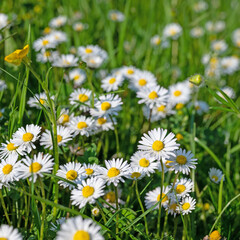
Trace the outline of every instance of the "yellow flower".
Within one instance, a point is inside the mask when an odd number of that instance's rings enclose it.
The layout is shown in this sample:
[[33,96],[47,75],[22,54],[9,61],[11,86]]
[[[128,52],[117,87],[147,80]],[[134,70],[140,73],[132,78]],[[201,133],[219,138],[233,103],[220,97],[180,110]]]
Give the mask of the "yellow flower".
[[16,50],[12,53],[5,57],[5,61],[6,61],[15,65],[19,66],[21,63],[24,57],[28,54],[29,50],[29,45],[27,45],[22,49],[18,49]]

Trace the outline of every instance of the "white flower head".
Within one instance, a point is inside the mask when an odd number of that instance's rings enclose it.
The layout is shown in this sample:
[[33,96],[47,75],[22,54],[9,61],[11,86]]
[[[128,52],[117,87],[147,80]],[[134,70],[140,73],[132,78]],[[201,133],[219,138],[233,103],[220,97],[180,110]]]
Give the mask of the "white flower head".
[[0,227],[0,239],[7,240],[22,240],[23,238],[22,236],[17,229],[15,229],[11,226],[7,226],[9,225],[2,224]]
[[183,197],[188,196],[190,192],[192,192],[193,187],[193,183],[191,179],[185,178],[180,178],[182,179],[177,179],[177,180],[174,186],[174,189],[178,197]]
[[175,40],[179,38],[182,33],[182,27],[177,23],[171,23],[167,25],[166,25],[163,31],[163,33],[164,37],[173,39]]
[[[34,107],[38,109],[42,109],[42,106],[40,105],[46,106],[44,107],[49,106],[49,104],[47,98],[47,94],[46,96],[45,92],[41,92],[43,93],[36,94],[32,97],[29,98],[28,102],[27,102],[30,107]],[[52,96],[51,99],[54,100],[54,96]]]
[[184,104],[188,102],[190,100],[191,94],[191,90],[188,83],[186,81],[184,82],[180,82],[176,84],[170,86],[169,91],[169,102],[174,105],[175,104],[180,103]]
[[57,28],[61,27],[65,25],[67,21],[67,17],[65,16],[59,16],[55,18],[54,18],[49,22],[49,26],[53,28]]
[[195,27],[191,29],[190,34],[193,38],[199,38],[203,36],[204,34],[204,29],[201,27]]
[[46,51],[48,49],[54,49],[56,46],[56,41],[54,41],[54,39],[49,35],[47,35],[38,39],[33,42],[33,47],[35,51],[45,50]]
[[0,80],[0,91],[2,91],[8,88],[7,87],[7,86],[4,80]]
[[125,18],[124,14],[121,12],[117,10],[110,10],[108,14],[108,18],[113,21],[116,22],[123,22]]
[[6,14],[2,13],[0,13],[0,30],[4,28],[8,25],[8,16]]
[[191,197],[187,197],[185,198],[184,198],[180,204],[180,210],[182,214],[183,215],[191,213],[193,209],[194,210],[195,209],[196,201],[196,200]]
[[211,48],[214,52],[218,53],[222,53],[227,50],[228,46],[224,40],[216,40],[211,43]]
[[221,170],[214,168],[210,168],[209,173],[210,180],[217,184],[220,183],[221,179],[225,177],[224,176]]
[[124,80],[123,76],[119,75],[111,75],[107,77],[102,80],[101,86],[104,91],[109,92],[118,90],[118,89],[122,84]]
[[84,171],[82,175],[83,175],[84,178],[96,176],[99,174],[98,171],[97,172],[99,166],[98,165],[94,163],[95,164],[88,164],[84,163],[83,166]]
[[69,109],[65,108],[61,110],[59,117],[57,120],[57,123],[64,126],[67,125],[74,116],[73,112],[72,114],[70,114]]
[[78,87],[82,85],[86,80],[86,74],[84,70],[76,68],[76,69],[71,70],[69,73],[69,80],[72,80],[75,87]]
[[1,143],[0,152],[0,158],[6,158],[11,156],[15,157],[19,157],[17,156],[20,155],[22,156],[26,154],[25,149],[25,147],[23,146],[15,146],[13,142],[12,144],[12,139],[9,140],[11,141],[6,141],[6,143]]
[[53,66],[62,68],[75,67],[78,65],[78,63],[77,65],[79,59],[72,54],[69,54],[65,55],[63,54],[61,55],[55,59],[54,58],[53,65]]
[[135,167],[131,167],[128,174],[127,173],[126,177],[132,180],[139,180],[143,178],[146,174],[142,167],[137,167],[133,166]]

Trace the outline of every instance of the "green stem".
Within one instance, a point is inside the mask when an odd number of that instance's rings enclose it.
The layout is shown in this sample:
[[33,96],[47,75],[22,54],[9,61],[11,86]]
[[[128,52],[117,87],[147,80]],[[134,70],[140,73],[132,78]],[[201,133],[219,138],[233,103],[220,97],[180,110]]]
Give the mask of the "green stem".
[[[135,184],[135,186],[137,198],[141,209],[143,214],[144,214],[145,210],[144,212],[144,209],[140,196],[138,189],[138,183],[136,179]],[[149,234],[147,221],[146,216],[145,214],[144,219],[146,233],[147,235]]]
[[116,151],[118,157],[119,155],[120,149],[119,140],[117,128],[117,124],[114,124],[114,122],[112,117],[110,114],[110,118],[114,126],[114,131],[116,142]]
[[[41,202],[42,206],[42,219],[40,233],[40,240],[43,240],[44,238],[44,227],[46,215],[46,204],[43,202]],[[42,194],[42,196],[45,200],[45,193],[43,181],[42,182],[41,178],[39,178],[40,185]]]
[[91,107],[94,108],[94,88],[92,82],[93,74],[93,70],[90,70],[90,68],[87,72],[87,79],[90,86],[92,92],[91,97]]
[[[119,208],[118,201],[118,191],[116,186],[114,186],[115,192],[115,196],[116,206],[116,210],[117,212]],[[116,214],[116,236],[118,233],[118,228],[119,214]]]
[[12,225],[11,224],[10,218],[9,218],[7,209],[4,201],[2,193],[3,189],[1,189],[0,192],[0,196],[2,207],[4,211],[4,213],[8,223],[8,225]]

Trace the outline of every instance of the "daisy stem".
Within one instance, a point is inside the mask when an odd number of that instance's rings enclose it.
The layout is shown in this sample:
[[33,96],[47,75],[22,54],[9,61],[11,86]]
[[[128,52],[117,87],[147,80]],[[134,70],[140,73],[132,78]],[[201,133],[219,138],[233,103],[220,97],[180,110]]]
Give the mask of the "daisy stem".
[[167,211],[165,217],[164,222],[163,229],[161,237],[163,239],[165,231],[166,226],[167,226],[168,217],[168,213]]
[[148,130],[152,129],[151,128],[151,123],[152,111],[152,107],[150,110],[148,124]]
[[97,200],[96,203],[96,204],[98,207],[102,216],[104,223],[105,225],[107,222],[107,221],[104,213],[99,203],[98,202]]
[[[114,186],[115,192],[115,196],[116,206],[116,210],[117,212],[119,208],[118,201],[118,191],[116,186]],[[119,216],[120,215],[116,214],[116,236],[118,233],[118,226]]]
[[116,124],[115,125],[112,117],[110,114],[110,118],[114,126],[114,130],[116,142],[116,153],[118,158],[118,156],[120,151],[119,142],[119,138],[117,129],[117,125]]
[[[138,183],[136,179],[135,184],[135,186],[137,198],[143,214],[144,214],[145,210],[144,212],[144,209],[140,196],[138,188]],[[145,214],[144,219],[146,233],[147,235],[149,234],[147,221],[146,216]]]
[[[162,195],[164,180],[164,166],[162,160],[162,159],[160,160],[162,172],[161,173],[161,179],[160,194],[160,199],[162,199]],[[160,201],[159,206],[158,218],[157,233],[157,237],[161,236],[160,235],[161,223],[161,203]]]
[[4,213],[8,223],[8,225],[12,225],[11,224],[10,218],[9,218],[7,209],[4,201],[2,193],[3,189],[1,189],[0,192],[0,196],[2,207],[4,211]]
[[[46,213],[46,205],[43,201],[41,204],[42,204],[42,219],[40,233],[40,240],[43,240],[44,238],[44,228]],[[44,186],[43,182],[41,178],[39,178],[40,185],[42,194],[42,196],[45,200],[45,193]]]
[[87,79],[90,86],[92,92],[91,101],[91,107],[94,108],[94,88],[92,82],[93,74],[93,70],[89,69],[88,68],[87,75]]
[[175,218],[174,219],[174,228],[173,237],[175,240],[176,232],[177,234],[178,221],[178,217],[177,217]]

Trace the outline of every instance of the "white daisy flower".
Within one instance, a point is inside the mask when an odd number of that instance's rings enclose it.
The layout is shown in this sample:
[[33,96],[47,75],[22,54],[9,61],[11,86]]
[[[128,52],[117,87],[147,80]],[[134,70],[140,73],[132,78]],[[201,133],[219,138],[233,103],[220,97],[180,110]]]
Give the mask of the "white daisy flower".
[[128,174],[127,173],[126,177],[132,180],[139,180],[143,178],[146,174],[142,167],[131,167]]
[[101,86],[104,91],[109,92],[118,90],[118,89],[122,84],[124,80],[123,76],[119,75],[111,75],[113,76],[109,76],[105,78],[101,81]]
[[163,31],[163,36],[167,38],[171,38],[175,40],[179,38],[182,33],[182,27],[177,23],[171,23],[167,25],[166,25]]
[[227,50],[228,46],[224,40],[216,40],[211,43],[211,48],[214,52],[221,53]]
[[100,232],[101,228],[96,224],[94,223],[92,219],[84,219],[80,216],[76,216],[78,217],[66,219],[66,222],[61,225],[61,229],[57,233],[56,240],[71,240],[69,239],[78,240],[80,239],[85,240],[92,240],[90,239],[99,240],[104,240],[104,238],[101,234]]
[[17,162],[18,156],[14,156],[12,155],[7,158],[4,160],[3,158],[0,164],[0,181],[4,183],[9,183],[14,181],[18,181],[19,179],[19,173],[18,169],[21,163],[19,162]]
[[84,178],[96,176],[98,175],[98,171],[97,171],[99,166],[98,165],[94,163],[95,164],[88,164],[84,163],[83,166],[84,171],[82,175],[83,175]]
[[0,158],[6,158],[11,156],[14,157],[18,157],[18,155],[21,155],[22,156],[26,154],[25,151],[25,150],[24,146],[15,146],[13,142],[12,144],[12,139],[9,140],[11,141],[6,141],[6,143],[1,143],[0,152]]
[[147,135],[145,132],[139,142],[138,149],[141,150],[145,151],[151,155],[153,157],[154,157],[159,160],[162,158],[167,158],[171,156],[175,156],[174,151],[178,149],[179,144],[176,143],[176,139],[174,134],[170,132],[167,136],[167,132],[166,128],[165,130],[161,128],[157,128],[150,131],[148,131]]
[[40,53],[38,53],[36,57],[38,63],[39,62],[44,63],[48,62],[52,62],[57,58],[59,57],[59,52],[55,51],[48,50],[42,49]]
[[117,10],[110,10],[108,14],[108,18],[113,21],[116,22],[123,22],[125,18],[124,14],[121,12]]
[[111,160],[105,160],[105,162],[106,168],[102,167],[99,167],[98,170],[99,174],[99,178],[102,178],[109,186],[112,182],[113,183],[115,187],[119,184],[120,180],[121,182],[125,182],[124,181],[123,177],[126,177],[130,169],[130,167],[127,161],[123,161],[123,159],[114,159],[114,158]]
[[121,75],[122,73],[124,77],[130,79],[139,71],[136,67],[132,66],[124,66],[119,70],[121,73]]
[[198,12],[202,12],[208,9],[208,3],[204,1],[200,0],[201,1],[196,2],[193,7],[194,11],[200,13]]
[[[165,173],[169,171],[173,171],[173,168],[168,164],[171,162],[165,159],[162,159],[163,164],[163,168],[164,172]],[[162,167],[161,162],[158,166],[158,171],[161,172],[162,172]]]
[[195,156],[189,151],[187,152],[184,148],[184,150],[180,148],[180,149],[175,151],[174,154],[176,156],[171,156],[167,159],[171,162],[169,164],[175,171],[175,173],[181,172],[188,175],[190,173],[190,169],[194,169],[197,167],[195,166],[197,163],[197,159],[193,158]]
[[73,117],[68,126],[74,133],[74,137],[75,136],[79,134],[83,136],[84,135],[88,137],[90,134],[92,130],[94,122],[94,119],[90,118],[92,117],[79,116],[77,117]]
[[[174,189],[178,197],[181,197],[188,196],[190,191],[191,193],[193,188],[193,183],[191,179],[185,178],[180,178],[182,179],[177,179],[177,180],[174,186]],[[172,186],[174,185],[172,184],[171,184]]]
[[49,26],[53,28],[57,28],[61,27],[65,25],[67,21],[67,17],[65,16],[58,16],[58,17],[51,19],[50,23],[49,21]]
[[67,41],[67,37],[66,33],[65,33],[61,31],[55,31],[57,30],[53,31],[49,34],[49,37],[51,37],[55,43],[56,45],[60,43],[66,42]]
[[33,47],[35,51],[45,50],[46,52],[46,49],[52,49],[56,47],[56,43],[52,37],[48,35],[45,36],[38,39],[33,42]]
[[138,70],[130,79],[130,89],[135,90],[133,91],[138,91],[146,87],[150,88],[157,85],[157,80],[156,78],[151,72],[147,71],[142,71]]
[[172,197],[170,197],[169,200],[167,207],[165,209],[168,213],[169,214],[174,215],[175,218],[177,214],[180,214],[179,205],[178,201]]
[[106,60],[108,58],[101,55],[84,55],[82,58],[83,61],[86,62],[87,66],[90,68],[97,68],[101,67],[101,66]]
[[94,110],[92,107],[90,110],[91,115],[95,117],[100,117],[118,115],[118,113],[121,109],[122,108],[121,105],[123,104],[120,97],[116,94],[117,95],[112,94],[108,94],[106,95],[101,95],[96,101]]
[[187,197],[185,198],[184,198],[180,204],[180,210],[183,216],[184,215],[190,213],[195,209],[196,201],[196,200],[191,197]]
[[174,105],[174,104],[181,103],[185,104],[186,103],[190,100],[191,90],[186,82],[180,82],[176,84],[170,86],[169,91],[169,102]]
[[[195,101],[194,103],[194,107],[198,115],[202,115],[203,113],[207,113],[209,110],[209,106],[206,102],[202,101]],[[189,107],[193,106],[191,105],[193,104],[189,104]]]
[[235,46],[239,48],[240,46],[240,28],[239,28],[235,30],[234,30],[232,34],[232,40]]
[[11,226],[10,226],[3,224],[0,227],[0,239],[5,240],[22,240],[23,238],[22,236],[17,229],[15,229]]
[[98,129],[101,133],[101,131],[105,131],[114,130],[114,126],[116,123],[116,121],[113,117],[113,123],[109,118],[105,117],[99,117],[101,118],[96,119],[95,124],[97,128],[97,131]]
[[[116,208],[116,196],[114,191],[108,191],[104,196],[105,201],[109,204],[104,203],[103,206],[106,208],[110,208],[111,205],[114,208]],[[121,189],[117,189],[118,193],[118,201],[117,199],[118,205],[122,205],[126,203],[121,199],[121,195],[122,193]]]
[[[46,92],[41,92],[43,93],[35,94],[34,97],[30,97],[28,101],[29,102],[27,102],[30,107],[34,107],[38,109],[42,109],[42,106],[40,105],[44,105],[45,107],[49,105],[48,102],[47,97],[45,93]],[[51,99],[54,100],[54,96],[51,96]]]
[[218,183],[216,184],[220,183],[222,178],[224,178],[224,176],[221,170],[214,168],[210,168],[209,171],[209,176],[212,182],[213,181],[214,183]]
[[141,98],[140,99],[138,102],[139,104],[144,103],[151,108],[152,108],[157,105],[166,105],[169,96],[168,94],[168,90],[162,87],[158,86],[153,86],[149,87],[141,88],[137,93],[137,98]]
[[8,16],[6,14],[2,13],[0,13],[0,30],[4,28],[8,25]]
[[65,125],[67,125],[74,116],[73,112],[72,114],[70,114],[69,109],[65,108],[61,110],[59,117],[57,120],[57,123],[64,126]]
[[[68,128],[63,126],[59,126],[58,124],[57,129],[57,142],[58,146],[65,146],[67,142],[71,141],[73,137],[72,135],[72,131]],[[51,132],[48,130],[46,130],[42,135],[40,141],[40,145],[45,147],[46,148],[54,149],[53,148],[53,144]]]
[[86,47],[82,46],[81,45],[78,49],[78,55],[82,58],[89,56],[100,56],[104,59],[107,59],[107,52],[101,48],[97,45],[87,45]]
[[95,207],[91,210],[92,215],[96,217],[98,217],[100,213],[100,212],[99,208]]
[[54,59],[53,64],[53,66],[58,67],[65,68],[70,67],[74,67],[78,65],[78,61],[79,59],[72,54],[63,55],[65,54],[63,54],[58,57],[59,58]]
[[0,80],[0,91],[2,91],[8,88],[7,87],[7,86],[4,80]]
[[77,22],[73,24],[73,28],[76,32],[80,32],[86,29],[88,29],[88,24],[80,22]]
[[204,34],[204,29],[201,27],[195,27],[191,29],[190,34],[193,38],[199,38],[203,36]]
[[75,87],[78,87],[82,85],[86,80],[86,74],[84,70],[76,68],[76,69],[71,70],[69,73],[69,80],[72,80],[74,84]]
[[36,182],[38,176],[41,177],[43,177],[43,173],[50,173],[53,168],[54,162],[54,160],[51,155],[47,154],[44,155],[43,153],[39,152],[38,154],[33,156],[33,159],[32,159],[26,155],[24,159],[22,159],[22,163],[20,167],[19,168],[19,178],[23,178],[24,179],[29,177],[30,181]]
[[[169,200],[169,194],[170,188],[168,185],[167,187],[163,186],[162,193],[160,196],[161,189],[162,188],[158,187],[153,190],[148,192],[145,197],[145,205],[147,209],[151,208],[153,206],[162,199],[161,203],[161,207],[162,205],[165,209],[167,207]],[[157,209],[159,208],[159,204],[157,204],[157,206],[153,209]]]
[[81,88],[74,90],[71,94],[69,100],[71,105],[80,104],[79,109],[85,112],[89,110],[91,102],[90,104],[90,101],[92,92],[90,90],[82,88]]
[[137,167],[141,169],[146,175],[150,176],[150,174],[155,172],[156,168],[157,170],[158,168],[159,163],[157,162],[155,157],[151,157],[149,154],[144,151],[138,151],[133,154],[133,155],[130,159],[131,163],[131,167]]
[[36,148],[36,146],[34,144],[39,138],[40,137],[41,127],[38,126],[33,124],[29,124],[31,125],[26,125],[26,128],[21,127],[14,133],[12,137],[13,137],[12,142],[14,145],[15,146],[20,146],[24,148],[25,148],[26,152],[30,154],[31,150]]
[[159,46],[161,44],[162,40],[159,35],[155,35],[151,38],[150,43],[151,41],[151,45],[155,46]]
[[[80,163],[70,162],[63,165],[60,165],[60,169],[58,170],[56,175],[63,178],[76,184],[80,184],[84,178],[83,176],[84,170],[84,169]],[[57,182],[59,183],[58,184],[64,188],[67,188],[67,186],[70,190],[75,188],[75,186],[74,185],[62,180],[61,180]]]
[[[235,93],[234,89],[228,86],[226,86],[221,89],[229,98],[234,99],[236,97],[236,93]],[[222,94],[221,92],[217,92],[217,94],[225,99],[225,98]]]
[[99,178],[96,178],[92,177],[94,178],[89,178],[85,180],[84,179],[80,185],[79,183],[77,189],[72,190],[71,195],[72,206],[73,205],[75,205],[79,207],[80,209],[84,207],[87,203],[94,204],[98,198],[104,195],[104,190],[105,184],[103,180]]
[[240,62],[239,63],[239,58],[235,56],[228,56],[230,57],[226,57],[222,58],[220,62],[221,68],[222,73],[225,74],[231,75],[237,71],[239,70]]

